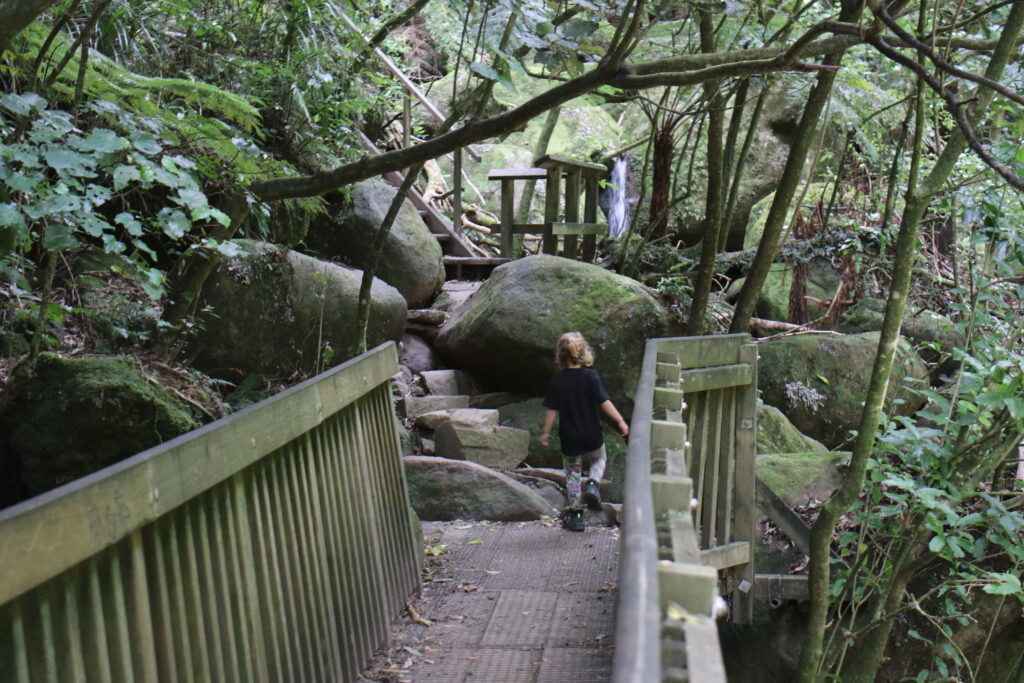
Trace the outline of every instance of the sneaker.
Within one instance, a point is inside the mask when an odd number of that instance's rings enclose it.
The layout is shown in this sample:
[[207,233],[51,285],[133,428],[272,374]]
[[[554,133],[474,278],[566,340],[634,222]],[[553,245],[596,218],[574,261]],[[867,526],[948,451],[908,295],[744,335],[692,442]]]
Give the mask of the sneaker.
[[562,526],[569,531],[582,532],[585,530],[585,524],[583,518],[583,514],[582,510],[570,510],[564,517],[562,521]]
[[597,482],[592,479],[587,481],[582,497],[584,503],[591,509],[597,511],[602,510],[601,501],[600,490]]

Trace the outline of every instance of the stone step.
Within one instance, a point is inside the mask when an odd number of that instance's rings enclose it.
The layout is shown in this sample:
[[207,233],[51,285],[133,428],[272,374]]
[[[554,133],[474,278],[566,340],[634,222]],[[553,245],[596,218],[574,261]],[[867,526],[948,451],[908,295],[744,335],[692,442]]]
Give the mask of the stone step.
[[450,422],[458,426],[474,428],[499,427],[499,411],[492,409],[471,409],[455,409],[434,411],[422,414],[415,418],[415,426],[422,429],[435,430],[443,423]]
[[409,419],[413,419],[425,413],[441,410],[458,409],[464,409],[469,407],[469,397],[465,395],[433,395],[431,396],[406,396],[404,400],[405,416]]
[[440,425],[434,432],[435,450],[437,456],[457,460],[466,460],[495,469],[508,470],[518,467],[527,457],[530,438],[528,431],[505,427],[472,428],[455,426],[451,421]]

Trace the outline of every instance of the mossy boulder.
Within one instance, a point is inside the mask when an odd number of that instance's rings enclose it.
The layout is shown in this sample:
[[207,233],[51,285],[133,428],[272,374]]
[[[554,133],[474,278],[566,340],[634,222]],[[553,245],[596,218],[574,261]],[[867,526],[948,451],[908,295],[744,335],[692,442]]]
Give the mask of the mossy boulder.
[[[789,317],[790,294],[793,280],[793,269],[788,264],[772,264],[755,306],[755,315],[769,320],[786,321]],[[827,290],[809,278],[806,282],[806,295],[808,312],[812,318],[818,316],[814,313],[817,302],[830,298],[833,290]],[[738,295],[745,278],[741,278],[732,284],[729,294]]]
[[[940,381],[943,375],[948,375],[956,371],[957,363],[952,360],[952,349],[965,346],[965,338],[963,332],[947,317],[929,310],[922,310],[904,317],[901,327],[901,334],[914,344],[922,358],[931,368],[930,376],[934,384]],[[839,331],[852,333],[881,330],[886,302],[877,298],[865,297],[845,311],[839,325]]]
[[[743,249],[756,248],[760,244],[769,212],[776,194],[772,192],[759,201],[751,208],[743,243]],[[804,206],[812,205],[820,199],[827,204],[832,192],[832,183],[812,183],[807,189],[804,199]],[[792,225],[794,215],[795,201],[790,204],[785,220],[784,226]],[[790,234],[784,230],[782,237],[786,237]]]
[[12,409],[3,417],[0,432],[6,436],[6,457],[17,461],[22,484],[28,496],[35,495],[100,469],[199,426],[198,422],[185,403],[161,386],[149,381],[138,363],[128,358],[110,357],[65,358],[54,354],[42,354],[30,381],[19,395]]
[[[824,334],[803,334],[784,337],[759,345],[759,384],[764,402],[782,410],[801,432],[833,448],[843,443],[859,423],[879,338],[879,332],[848,335]],[[901,337],[887,396],[887,405],[900,415],[911,415],[923,405],[923,400],[911,390],[924,387],[927,370],[923,362],[908,343]]]
[[819,442],[802,434],[789,420],[783,412],[772,406],[761,403],[757,407],[757,433],[756,448],[758,454],[792,453],[799,452],[824,452],[828,449]]
[[[353,356],[358,338],[357,320],[358,294],[363,271],[316,259],[266,243],[239,240],[240,253],[224,260],[210,278],[204,291],[207,310],[201,317],[193,344],[196,366],[213,376],[239,378],[251,373],[285,376],[316,373],[319,366],[329,367]],[[398,341],[403,335],[407,312],[405,299],[395,288],[375,278],[371,291],[371,306],[367,336],[368,348],[389,340]]]
[[623,406],[631,399],[638,377],[646,338],[664,336],[668,319],[658,300],[635,281],[595,266],[546,254],[513,261],[497,268],[458,314],[441,327],[435,346],[449,364],[467,369],[496,388],[536,395],[542,394],[556,369],[553,359],[555,346],[562,333],[579,330],[594,348],[596,366],[613,400]]
[[[396,288],[406,299],[410,307],[419,307],[429,302],[440,289],[445,276],[440,245],[411,203],[405,199],[386,239],[376,271],[377,277]],[[371,247],[396,193],[396,189],[378,178],[356,184],[351,190],[351,202],[322,220],[315,221],[306,242],[324,258],[343,262],[360,269],[365,268],[370,260]]]

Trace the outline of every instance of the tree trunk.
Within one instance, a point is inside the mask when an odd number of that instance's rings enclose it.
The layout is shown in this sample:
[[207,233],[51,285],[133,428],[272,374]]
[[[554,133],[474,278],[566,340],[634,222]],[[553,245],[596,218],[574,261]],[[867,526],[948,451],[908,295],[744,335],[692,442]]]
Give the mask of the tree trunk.
[[666,236],[668,232],[668,207],[670,192],[672,186],[671,167],[674,150],[674,134],[675,122],[672,117],[667,117],[662,125],[657,131],[653,138],[651,196],[649,219],[651,227],[651,238],[655,239]]
[[8,48],[12,39],[41,14],[54,4],[54,0],[0,0],[0,17],[4,17],[0,24],[0,54]]

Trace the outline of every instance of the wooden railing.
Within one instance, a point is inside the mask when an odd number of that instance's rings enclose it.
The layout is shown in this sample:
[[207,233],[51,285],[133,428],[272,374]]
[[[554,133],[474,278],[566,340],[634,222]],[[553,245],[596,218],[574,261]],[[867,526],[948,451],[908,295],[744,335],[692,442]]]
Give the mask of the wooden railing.
[[40,681],[303,681],[352,680],[377,646],[389,640],[391,620],[418,586],[421,551],[419,524],[410,510],[395,426],[389,378],[398,370],[395,346],[389,343],[259,404],[58,489],[0,512],[0,680],[21,683]]
[[756,416],[756,351],[747,334],[648,340],[636,394],[627,457],[614,678],[617,683],[651,683],[663,681],[725,682],[726,678],[714,619],[719,588],[729,595],[733,621],[749,620],[754,572],[752,558]]
[[[577,259],[577,239],[582,238],[578,256],[586,262],[594,259],[597,237],[608,235],[608,224],[598,221],[598,187],[600,178],[609,171],[606,166],[555,155],[547,155],[535,161],[535,167],[527,169],[497,169],[490,172],[488,178],[501,182],[500,197],[501,206],[499,227],[501,257],[515,258],[513,246],[514,235],[539,235],[543,238],[542,246],[543,254],[559,254],[559,237],[562,241],[561,254],[567,258]],[[545,184],[544,223],[514,223],[516,208],[514,204],[515,182],[520,180],[533,181],[543,180]],[[583,202],[582,218],[580,214],[581,198]]]

